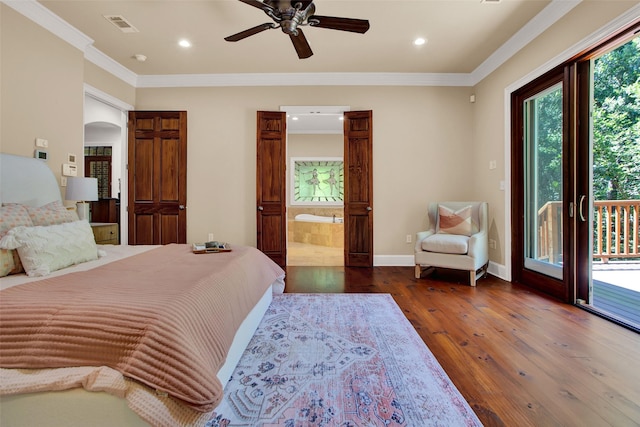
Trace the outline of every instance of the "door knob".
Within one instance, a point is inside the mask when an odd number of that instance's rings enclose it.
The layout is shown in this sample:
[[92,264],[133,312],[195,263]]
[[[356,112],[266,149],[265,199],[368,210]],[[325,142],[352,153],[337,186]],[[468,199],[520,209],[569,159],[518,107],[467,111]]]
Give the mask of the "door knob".
[[365,209],[368,211],[372,211],[372,207],[369,206]]
[[185,208],[185,206],[183,205],[179,205],[179,210],[184,210]]
[[263,211],[264,210],[263,206],[258,206],[258,211]]

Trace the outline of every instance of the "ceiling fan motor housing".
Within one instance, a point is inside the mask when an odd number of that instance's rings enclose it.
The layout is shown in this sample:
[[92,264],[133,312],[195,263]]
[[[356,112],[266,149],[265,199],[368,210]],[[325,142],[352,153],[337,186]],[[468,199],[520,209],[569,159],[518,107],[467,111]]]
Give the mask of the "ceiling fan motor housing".
[[282,21],[280,23],[281,28],[284,33],[296,36],[298,35],[297,27],[300,25],[306,25],[307,18],[315,13],[315,6],[312,2],[305,10],[301,9],[302,5],[301,3],[296,3],[295,6],[291,6],[289,1],[284,4],[289,3],[287,8],[282,6],[284,6],[281,2],[279,10]]

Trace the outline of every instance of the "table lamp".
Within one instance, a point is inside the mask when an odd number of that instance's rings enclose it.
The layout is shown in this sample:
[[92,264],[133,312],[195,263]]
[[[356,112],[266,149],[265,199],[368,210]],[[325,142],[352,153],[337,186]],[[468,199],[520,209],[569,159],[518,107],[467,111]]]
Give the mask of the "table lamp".
[[89,203],[85,203],[88,201],[98,201],[98,189],[97,178],[83,177],[70,177],[67,179],[66,200],[73,200],[77,201],[77,212],[79,219],[89,221]]

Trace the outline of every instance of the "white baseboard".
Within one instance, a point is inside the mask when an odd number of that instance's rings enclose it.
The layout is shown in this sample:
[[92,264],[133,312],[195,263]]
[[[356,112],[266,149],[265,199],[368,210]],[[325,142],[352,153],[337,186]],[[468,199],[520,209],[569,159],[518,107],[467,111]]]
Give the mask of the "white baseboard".
[[498,264],[490,260],[488,269],[488,273],[501,279],[507,281],[509,281],[506,269],[506,265]]
[[[415,264],[413,255],[374,255],[374,266],[402,266],[413,267]],[[490,261],[488,269],[488,273],[503,280],[509,281],[506,270],[507,266]]]
[[415,266],[414,255],[374,255],[374,266]]

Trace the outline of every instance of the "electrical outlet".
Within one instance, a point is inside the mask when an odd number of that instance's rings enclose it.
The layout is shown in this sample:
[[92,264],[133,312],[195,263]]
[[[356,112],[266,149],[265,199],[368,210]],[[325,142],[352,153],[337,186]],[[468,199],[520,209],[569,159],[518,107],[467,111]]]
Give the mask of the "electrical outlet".
[[48,146],[48,140],[41,138],[36,138],[35,145],[36,143],[36,147],[45,148],[49,147]]
[[214,234],[212,233],[208,233],[208,241],[213,241],[214,239]]
[[406,237],[406,243],[411,243],[412,241],[412,236],[409,234],[407,234]]
[[67,185],[67,177],[65,176],[61,176],[61,187],[66,187]]
[[492,249],[496,249],[496,240],[492,239],[489,239],[489,247]]

